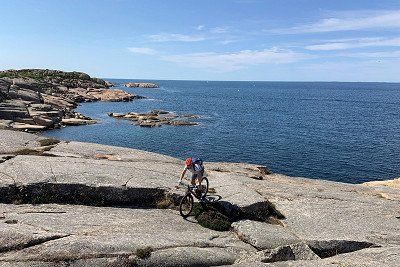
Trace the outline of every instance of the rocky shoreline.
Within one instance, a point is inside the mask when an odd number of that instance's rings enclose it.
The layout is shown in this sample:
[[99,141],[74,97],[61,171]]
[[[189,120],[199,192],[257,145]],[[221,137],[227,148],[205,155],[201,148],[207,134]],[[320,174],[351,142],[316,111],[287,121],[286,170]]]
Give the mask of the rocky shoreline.
[[144,97],[128,93],[122,90],[116,89],[112,90],[107,88],[113,84],[101,79],[93,78],[86,74],[78,72],[66,72],[54,70],[31,69],[17,70],[0,71],[0,128],[10,128],[18,130],[35,131],[57,128],[61,126],[91,124],[96,122],[85,116],[74,111],[78,104],[83,102],[106,101],[113,101],[124,102],[142,98]]
[[[212,191],[204,210],[196,210],[196,215],[184,220],[176,209],[176,203],[185,192],[183,188],[175,189],[176,181],[182,168],[182,161],[172,157],[139,150],[88,143],[60,141],[26,133],[0,129],[0,267],[120,266],[313,266],[397,266],[400,261],[400,201],[399,180],[357,185],[287,176],[268,172],[265,167],[242,163],[204,162]],[[229,227],[220,228],[223,223]]]

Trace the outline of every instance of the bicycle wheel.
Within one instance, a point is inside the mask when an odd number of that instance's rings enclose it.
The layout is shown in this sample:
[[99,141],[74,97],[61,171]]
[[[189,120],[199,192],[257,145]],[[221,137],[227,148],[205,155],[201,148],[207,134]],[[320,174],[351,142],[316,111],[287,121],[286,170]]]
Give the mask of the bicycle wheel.
[[209,188],[209,182],[207,177],[203,177],[201,184],[203,186],[203,190],[202,191],[205,197],[207,195]]
[[185,218],[189,216],[192,211],[194,202],[193,197],[190,193],[187,193],[181,200],[179,208],[180,214],[180,215]]

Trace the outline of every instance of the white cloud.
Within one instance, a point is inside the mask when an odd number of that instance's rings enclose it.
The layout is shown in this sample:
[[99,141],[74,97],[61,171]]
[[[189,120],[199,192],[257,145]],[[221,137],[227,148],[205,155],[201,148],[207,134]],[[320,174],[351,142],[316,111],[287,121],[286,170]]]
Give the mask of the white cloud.
[[331,42],[320,44],[306,46],[305,48],[309,50],[318,50],[323,51],[338,50],[342,50],[354,48],[371,47],[393,46],[394,47],[400,46],[400,38],[363,38],[359,39],[351,39],[339,42]]
[[157,53],[155,50],[147,47],[128,47],[128,50],[133,53],[140,54],[142,54],[153,55]]
[[173,34],[172,34],[165,33],[161,34],[148,35],[147,38],[153,41],[160,42],[194,42],[206,40],[206,38],[202,36],[194,35]]
[[206,25],[198,25],[198,26],[194,28],[197,30],[203,30],[205,26]]
[[161,59],[167,61],[191,67],[222,72],[228,72],[238,70],[252,65],[269,64],[282,64],[295,62],[308,57],[308,56],[304,54],[286,50],[282,50],[275,48],[271,49],[259,50],[245,50],[229,53],[198,53],[174,55],[163,56]]
[[225,33],[227,32],[227,28],[225,27],[215,27],[211,29],[210,28],[210,32],[216,34],[220,34]]
[[290,28],[273,30],[268,32],[292,34],[303,33],[333,32],[338,31],[364,30],[369,29],[383,29],[385,28],[400,29],[400,10],[393,10],[391,11],[383,11],[366,14],[365,12],[346,12],[346,17],[336,18],[329,18],[321,20],[318,22],[310,24],[297,26]]

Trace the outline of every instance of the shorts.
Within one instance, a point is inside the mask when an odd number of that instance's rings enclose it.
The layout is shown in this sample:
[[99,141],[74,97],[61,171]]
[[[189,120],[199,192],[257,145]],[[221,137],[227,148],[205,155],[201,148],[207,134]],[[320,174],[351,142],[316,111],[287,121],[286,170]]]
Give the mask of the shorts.
[[204,171],[200,171],[202,172],[193,173],[191,177],[191,179],[192,181],[196,179],[200,180],[201,179],[203,178]]

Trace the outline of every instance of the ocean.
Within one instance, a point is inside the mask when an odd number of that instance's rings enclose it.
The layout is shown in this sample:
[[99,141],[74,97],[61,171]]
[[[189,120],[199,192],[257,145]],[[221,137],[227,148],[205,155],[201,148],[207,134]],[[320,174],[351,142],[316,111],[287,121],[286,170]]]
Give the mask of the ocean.
[[[43,135],[65,140],[72,140],[135,148],[164,154],[184,159],[189,156],[201,157],[205,161],[247,162],[266,166],[274,172],[283,174],[351,183],[359,183],[374,180],[382,180],[400,177],[400,84],[392,83],[293,82],[190,81],[144,80],[157,83],[160,87],[156,89],[132,88],[122,88],[123,90],[148,97],[130,102],[104,102],[84,103],[76,110],[97,120],[99,124],[84,126],[68,127],[45,132]],[[197,114],[202,117],[196,120],[199,126],[166,126],[151,128],[144,128],[133,125],[130,121],[114,119],[108,116],[106,112],[146,112],[152,109],[160,109],[183,114]],[[107,79],[121,87],[123,83],[140,80]]]

